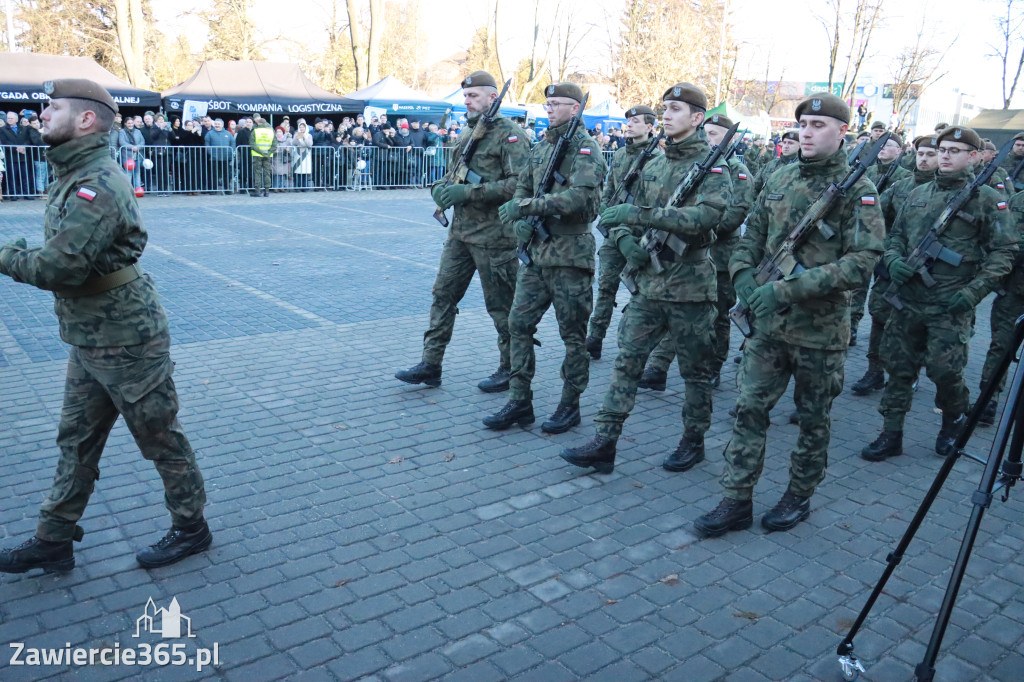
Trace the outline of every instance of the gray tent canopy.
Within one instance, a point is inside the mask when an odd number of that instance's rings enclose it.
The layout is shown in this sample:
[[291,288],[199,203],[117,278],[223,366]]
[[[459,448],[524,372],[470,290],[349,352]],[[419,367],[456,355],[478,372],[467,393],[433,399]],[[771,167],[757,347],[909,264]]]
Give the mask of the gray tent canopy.
[[0,53],[0,104],[9,105],[13,103],[43,108],[49,98],[43,91],[43,82],[63,78],[86,78],[97,82],[108,90],[119,106],[158,108],[161,96],[157,93],[138,88],[118,78],[90,58],[22,52],[12,53]]
[[359,103],[327,91],[314,84],[296,64],[256,61],[205,61],[191,77],[184,82],[162,93],[164,108],[170,113],[185,111],[187,101],[204,103],[209,114],[225,113],[304,114],[333,114],[362,111]]
[[1024,131],[1024,109],[1008,110],[990,109],[984,111],[969,121],[966,126],[972,128],[982,137],[989,138],[998,148],[1020,131]]

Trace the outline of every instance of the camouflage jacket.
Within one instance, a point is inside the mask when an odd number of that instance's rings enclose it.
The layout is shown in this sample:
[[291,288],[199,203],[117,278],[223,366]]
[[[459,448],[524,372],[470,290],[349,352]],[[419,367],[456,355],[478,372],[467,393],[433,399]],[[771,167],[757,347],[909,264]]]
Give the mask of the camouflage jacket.
[[[1007,292],[1019,297],[1024,297],[1024,256],[1019,252],[1014,261],[1013,267],[1009,275],[1004,278],[1000,287]],[[1008,219],[1011,223],[1010,228],[1016,227],[1019,243],[1024,241],[1024,192],[1018,192],[1008,201]]]
[[904,154],[900,162],[901,167],[912,172],[916,170],[916,150],[910,150]]
[[[990,178],[986,184],[999,192],[1004,199],[1008,199],[1014,195],[1015,191],[1015,187],[1013,182],[1009,177],[1009,171],[1003,172],[998,168]],[[979,172],[983,169],[985,164],[979,164],[977,168]]]
[[756,176],[762,167],[776,158],[774,152],[774,145],[770,150],[767,144],[761,147],[751,146],[743,156],[744,163],[748,168]]
[[739,239],[738,229],[747,216],[754,198],[754,181],[750,172],[738,157],[734,156],[727,163],[732,184],[730,202],[724,212],[720,223],[716,230],[716,237],[710,251],[717,271],[728,272],[728,263],[733,250]]
[[[668,207],[669,200],[679,184],[694,165],[705,158],[710,149],[703,129],[698,129],[694,134],[680,142],[666,144],[664,155],[655,158],[644,169],[634,210],[628,222],[630,227],[650,228],[668,231],[683,240],[690,247],[682,257],[676,256],[666,249],[662,252],[663,272],[655,274],[644,268],[636,278],[640,293],[649,299],[677,302],[696,302],[715,301],[717,297],[717,284],[715,267],[707,250],[714,240],[715,233],[731,200],[731,182],[729,173],[722,165],[713,169],[680,208]],[[617,240],[629,227],[617,227],[612,230],[611,237]]]
[[543,141],[532,149],[526,166],[519,176],[514,195],[517,199],[524,215],[542,217],[552,237],[548,242],[535,241],[530,247],[530,254],[535,264],[541,267],[558,266],[583,268],[592,272],[595,266],[595,240],[589,224],[597,217],[603,182],[607,168],[599,144],[582,129],[578,129],[558,170],[567,179],[564,185],[555,182],[550,193],[538,198],[533,197],[546,169],[556,142],[568,127],[567,123],[547,130]]
[[[480,175],[483,181],[472,186],[469,202],[454,207],[454,214],[449,233],[450,237],[470,244],[499,249],[512,249],[517,244],[510,225],[504,224],[498,219],[497,207],[512,198],[516,185],[516,180],[526,165],[530,150],[525,133],[512,121],[499,115],[494,119],[478,145],[472,159],[468,165],[470,169]],[[471,137],[479,118],[475,116],[461,132],[450,163],[454,165]]]
[[754,178],[754,197],[763,190],[768,178],[773,173],[780,168],[796,162],[800,156],[798,152],[788,156],[780,156],[763,165]]
[[935,176],[935,171],[916,171],[896,182],[892,183],[882,192],[880,199],[887,235],[891,228],[899,211],[905,203],[912,190],[918,186],[933,180]]
[[[945,306],[956,292],[966,288],[978,302],[994,289],[1002,277],[1009,273],[1017,246],[1017,231],[1011,227],[1006,202],[997,191],[987,186],[982,186],[978,194],[966,204],[964,211],[974,217],[973,224],[955,217],[940,236],[942,245],[964,256],[959,267],[938,260],[928,268],[937,285],[928,288],[917,274],[899,289],[899,295],[904,301],[921,305]],[[935,179],[914,189],[899,212],[886,240],[885,262],[887,267],[895,258],[908,256],[945,208],[952,196],[975,177],[968,171],[949,174],[938,174]]]
[[[865,173],[864,177],[868,178],[875,185],[876,189],[883,176],[887,173],[890,167],[891,163],[895,163],[895,160],[889,164],[876,163],[871,165]],[[890,179],[886,188],[881,191],[883,192],[898,181],[911,177],[912,173],[901,166],[897,166]]]
[[[624,177],[628,172],[634,162],[650,141],[649,138],[641,142],[633,142],[615,152],[610,163],[601,200],[602,206],[611,206],[615,193],[619,188]],[[660,149],[656,149],[652,158],[648,161],[648,165],[662,153]],[[638,179],[633,188],[634,200],[640,183]],[[638,227],[632,231],[638,238],[641,233]]]
[[[106,134],[94,133],[51,148],[46,155],[57,179],[49,186],[44,221],[45,244],[40,248],[20,249],[9,255],[12,246],[0,248],[0,262],[4,263],[3,273],[18,281],[51,291],[78,286],[98,277],[117,271],[138,261],[147,242],[147,235],[133,190],[125,175],[111,158]],[[152,279],[145,274],[130,283],[99,294],[77,298],[55,298],[55,309],[63,340],[72,345],[86,347],[123,346],[137,345],[167,330],[168,322]]]
[[[850,332],[849,291],[864,284],[882,250],[884,225],[874,186],[863,177],[833,207],[825,221],[836,233],[828,240],[816,229],[794,255],[807,270],[774,285],[778,302],[791,308],[765,321],[755,320],[755,335],[803,347],[828,350],[846,350]],[[801,157],[797,163],[783,167],[769,177],[763,191],[759,194],[747,219],[747,227],[730,261],[730,272],[734,278],[739,271],[758,266],[764,257],[777,251],[811,205],[831,182],[840,182],[849,171],[846,149],[840,149],[829,157],[810,160]]]
[[1018,186],[1024,186],[1024,168],[1014,177],[1010,176],[1024,158],[1016,155],[1011,151],[1004,159],[1001,165],[1006,171],[1007,176],[1009,176],[1015,187]]

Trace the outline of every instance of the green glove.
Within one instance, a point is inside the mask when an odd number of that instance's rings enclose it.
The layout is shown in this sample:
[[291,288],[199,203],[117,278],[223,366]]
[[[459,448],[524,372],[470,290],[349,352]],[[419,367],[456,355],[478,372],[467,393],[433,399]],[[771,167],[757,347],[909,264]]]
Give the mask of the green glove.
[[9,264],[13,259],[14,255],[19,251],[27,249],[27,242],[23,237],[14,242],[0,247],[0,273],[5,274],[9,274]]
[[751,293],[758,287],[754,275],[754,268],[747,268],[738,272],[734,279],[734,288],[739,298],[744,302],[749,304],[749,300]]
[[431,190],[431,196],[436,205],[444,209],[448,208],[451,204],[444,204],[442,197],[444,190],[446,189],[443,184],[437,184]]
[[601,212],[600,217],[601,223],[606,226],[625,225],[629,225],[630,218],[638,214],[640,210],[629,204],[620,204],[620,205],[607,208]]
[[631,267],[639,269],[644,267],[650,260],[650,254],[639,243],[636,237],[630,234],[624,234],[617,240],[616,245]]
[[456,206],[464,204],[468,201],[472,190],[474,186],[472,185],[456,184],[458,185],[451,185],[443,189],[440,195],[441,201],[445,203],[441,205]]
[[915,270],[907,264],[903,258],[897,257],[891,261],[888,267],[889,272],[892,282],[899,286],[903,285],[911,279],[915,273]]
[[524,220],[516,220],[513,224],[513,230],[520,244],[527,244],[532,238],[534,231],[533,226]]
[[769,283],[756,288],[749,296],[748,303],[755,316],[762,319],[772,315],[778,310],[778,303],[773,283]]
[[965,290],[961,290],[952,295],[948,303],[948,312],[953,315],[962,315],[972,310],[976,307],[975,297],[969,292]]
[[508,223],[512,223],[523,216],[523,214],[519,205],[519,199],[513,199],[499,206],[498,211],[499,219],[503,222]]
[[600,205],[599,210],[599,215],[605,211],[608,207],[607,204],[606,204],[602,202]]

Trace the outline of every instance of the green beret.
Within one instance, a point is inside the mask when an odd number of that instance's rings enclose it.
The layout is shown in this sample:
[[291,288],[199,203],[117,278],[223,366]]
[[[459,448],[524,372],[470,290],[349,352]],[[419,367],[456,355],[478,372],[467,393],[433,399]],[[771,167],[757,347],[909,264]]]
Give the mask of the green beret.
[[545,90],[545,97],[563,97],[575,100],[577,102],[582,102],[583,98],[583,92],[579,86],[570,82],[560,82],[548,86]]
[[782,140],[789,140],[799,142],[799,130],[786,130],[781,137]]
[[1016,140],[1024,140],[1024,131],[1021,131],[1014,135],[1013,139]]
[[899,134],[895,132],[891,132],[890,141],[895,141],[901,148],[903,145],[903,139]]
[[987,138],[982,139],[984,149],[990,151],[998,151],[996,146],[991,140]]
[[876,121],[872,123],[871,128],[872,130],[876,129],[880,129],[885,130],[886,126],[880,121]]
[[112,97],[102,86],[95,82],[87,79],[67,78],[48,81],[43,84],[43,91],[52,99],[71,98],[89,100],[103,105],[116,113],[118,108]]
[[937,149],[938,145],[937,138],[935,135],[924,135],[916,138],[913,142],[914,150],[925,148]]
[[724,114],[714,114],[705,119],[705,125],[710,124],[723,127],[727,129],[733,126],[735,123]]
[[626,119],[634,116],[645,115],[657,116],[656,112],[650,106],[644,105],[638,105],[631,108],[625,112]]
[[686,103],[703,111],[707,111],[707,98],[703,91],[690,83],[682,82],[674,85],[666,90],[662,98],[663,101],[678,101]]
[[497,88],[497,84],[493,76],[489,73],[482,70],[471,72],[461,83],[461,88],[474,87],[492,87]]
[[850,123],[850,109],[846,102],[834,95],[824,92],[813,94],[798,104],[795,110],[795,116],[798,121],[803,114],[832,117],[846,124]]
[[972,129],[960,126],[953,126],[942,130],[937,136],[937,144],[941,144],[944,141],[950,141],[959,142],[970,146],[977,150],[982,148],[983,144],[979,135]]

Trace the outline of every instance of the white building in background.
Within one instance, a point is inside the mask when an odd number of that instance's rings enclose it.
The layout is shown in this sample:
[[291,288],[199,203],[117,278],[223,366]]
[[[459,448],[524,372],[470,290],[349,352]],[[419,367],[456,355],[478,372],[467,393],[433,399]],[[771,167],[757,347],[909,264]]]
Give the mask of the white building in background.
[[893,111],[893,103],[889,83],[868,81],[863,85],[858,85],[853,108],[855,112],[861,102],[866,102],[868,111],[872,113],[872,121],[880,120],[890,127],[902,127],[909,138],[933,132],[936,125],[941,122],[953,125],[964,124],[976,116],[982,110],[973,94],[962,92],[959,88],[941,81],[926,88],[920,99],[911,106],[900,126]]

